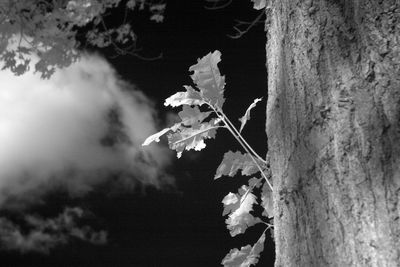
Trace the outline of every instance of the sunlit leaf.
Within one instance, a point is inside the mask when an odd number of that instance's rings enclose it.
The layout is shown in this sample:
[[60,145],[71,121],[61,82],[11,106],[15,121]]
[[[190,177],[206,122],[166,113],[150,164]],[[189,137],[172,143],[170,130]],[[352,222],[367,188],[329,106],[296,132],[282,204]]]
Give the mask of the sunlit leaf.
[[153,142],[158,142],[160,141],[160,137],[165,134],[172,129],[170,128],[166,128],[158,132],[157,133],[150,136],[143,142],[142,146],[146,146]]
[[202,150],[205,146],[204,139],[213,138],[215,137],[215,130],[220,120],[213,119],[211,122],[202,122],[213,112],[201,112],[198,107],[192,107],[188,105],[182,105],[182,111],[178,113],[178,114],[182,121],[172,126],[150,136],[146,139],[142,145],[145,146],[153,142],[159,142],[161,136],[165,135],[166,133],[171,132],[168,137],[170,148],[176,150],[178,153],[178,158],[180,157],[183,150]]
[[192,107],[187,105],[183,105],[182,107],[182,111],[178,113],[178,115],[181,119],[182,120],[182,124],[186,126],[197,126],[213,112],[201,112],[199,108],[196,106],[192,108]]
[[165,100],[164,105],[167,106],[177,107],[183,105],[201,105],[205,104],[205,103],[200,94],[200,93],[190,86],[185,86],[183,87],[187,90],[184,92],[178,92],[173,95],[169,97]]
[[[249,176],[253,174],[258,172],[259,170],[249,154],[248,153],[244,154],[238,151],[236,152],[229,151],[224,154],[224,157],[221,163],[217,169],[214,179],[217,179],[224,175],[234,177],[239,170],[241,170],[241,175],[245,175]],[[256,159],[260,166],[262,166],[262,162]]]
[[152,4],[154,5],[150,6],[150,11],[152,12],[159,11],[157,12],[164,11],[166,8],[166,4]]
[[[0,61],[3,61],[1,65],[19,76],[31,69],[26,67],[23,62],[19,62],[20,56],[31,56],[39,61],[35,66],[35,71],[40,73],[42,78],[49,78],[57,68],[64,68],[78,60],[81,54],[81,42],[95,46],[102,47],[111,46],[116,54],[136,54],[138,50],[136,44],[136,36],[128,23],[124,23],[120,26],[113,24],[107,25],[105,21],[109,11],[118,13],[115,8],[120,7],[121,2],[126,3],[126,16],[132,14],[133,9],[147,9],[151,21],[162,22],[165,9],[165,4],[149,0],[131,0],[127,1],[115,0],[58,0],[49,1],[25,0],[23,1],[0,1],[0,30],[1,34],[0,41]],[[14,56],[16,60],[3,60],[6,52],[15,52]],[[15,41],[14,45],[8,45]]]
[[150,18],[150,20],[154,21],[158,23],[160,23],[164,21],[164,16],[159,14],[153,14]]
[[264,183],[263,187],[262,188],[261,198],[262,202],[261,204],[264,209],[262,215],[268,217],[268,218],[272,218],[274,213],[273,212],[273,199],[272,192],[270,188],[267,183]]
[[126,7],[130,9],[134,9],[137,4],[136,0],[128,0],[126,4]]
[[262,100],[262,98],[256,98],[253,102],[247,109],[243,117],[242,117],[238,120],[242,123],[241,124],[239,132],[243,132],[242,131],[247,121],[250,120],[250,111],[255,107],[258,102]]
[[257,264],[259,260],[260,254],[264,249],[265,233],[263,233],[257,242],[252,246],[248,245],[243,247],[239,250],[235,248],[230,250],[230,251],[225,257],[222,261],[221,264],[226,267],[248,267],[253,266]]
[[235,194],[230,192],[228,195],[226,195],[222,201],[222,202],[224,205],[223,216],[224,216],[238,209],[240,205],[240,198]]
[[229,214],[226,220],[227,227],[230,232],[231,236],[236,236],[236,235],[244,233],[248,227],[250,227],[260,222],[259,218],[255,218],[250,212],[253,208],[253,204],[257,204],[256,196],[252,193],[248,191],[248,187],[242,186],[239,190],[238,194],[229,193],[223,200],[224,208],[223,215]]
[[253,8],[257,10],[258,10],[262,9],[266,7],[266,1],[268,0],[250,0],[254,3]]
[[260,182],[264,180],[264,178],[258,178],[254,177],[250,179],[249,179],[248,183],[250,188],[254,187],[258,187],[257,188],[263,183]]
[[204,123],[199,124],[191,127],[192,128],[183,127],[179,127],[177,131],[168,135],[168,142],[170,148],[177,151],[177,157],[180,158],[184,150],[194,150],[199,151],[206,147],[204,140],[206,139],[215,138],[216,130],[218,122],[217,120],[212,120],[212,121]]
[[225,100],[223,95],[224,91],[225,81],[225,77],[221,75],[217,65],[221,60],[221,53],[217,50],[212,53],[207,54],[207,55],[200,59],[198,59],[198,63],[190,67],[189,70],[194,72],[191,76],[193,81],[199,89],[202,97],[212,105],[217,107],[221,109]]

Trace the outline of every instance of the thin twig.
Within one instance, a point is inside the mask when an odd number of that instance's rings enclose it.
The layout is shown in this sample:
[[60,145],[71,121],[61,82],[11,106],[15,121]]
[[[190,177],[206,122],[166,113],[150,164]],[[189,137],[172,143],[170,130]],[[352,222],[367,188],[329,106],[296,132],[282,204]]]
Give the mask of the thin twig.
[[206,2],[213,3],[213,6],[204,6],[205,9],[210,10],[216,10],[225,8],[231,4],[232,2],[232,0],[229,0],[225,3],[219,5],[217,4],[223,1],[219,0],[206,0]]
[[152,57],[146,57],[138,54],[137,52],[142,50],[141,48],[137,48],[136,43],[136,41],[132,39],[132,45],[128,46],[124,48],[120,47],[117,43],[115,43],[112,36],[110,35],[113,33],[106,33],[110,31],[109,30],[103,18],[101,18],[101,23],[105,31],[104,31],[108,36],[110,43],[112,47],[116,53],[116,55],[110,57],[113,58],[117,58],[118,56],[125,55],[130,55],[138,58],[142,60],[151,61],[157,60],[162,58],[164,54],[160,53],[159,55]]
[[236,128],[226,115],[222,112],[221,112],[224,117],[227,121],[238,136],[245,144],[253,154],[255,156],[261,161],[265,164],[267,164],[267,162],[256,153],[253,149],[242,136],[241,134]]
[[[263,16],[264,16],[265,12],[263,9],[258,16],[251,22],[247,22],[239,20],[236,21],[237,25],[233,27],[235,29],[236,33],[237,34],[231,35],[226,35],[229,37],[233,39],[237,39],[242,37],[245,34],[252,28],[259,23]],[[239,27],[243,25],[249,25],[243,30]]]

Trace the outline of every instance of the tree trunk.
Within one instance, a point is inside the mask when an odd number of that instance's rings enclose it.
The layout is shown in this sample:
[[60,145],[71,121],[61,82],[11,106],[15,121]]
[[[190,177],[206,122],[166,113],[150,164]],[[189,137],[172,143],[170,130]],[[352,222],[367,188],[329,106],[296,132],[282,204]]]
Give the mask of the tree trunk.
[[269,154],[274,187],[274,196],[276,259],[275,266],[400,266],[400,30],[400,0],[270,0],[266,25],[267,34],[268,96],[266,129],[268,138]]

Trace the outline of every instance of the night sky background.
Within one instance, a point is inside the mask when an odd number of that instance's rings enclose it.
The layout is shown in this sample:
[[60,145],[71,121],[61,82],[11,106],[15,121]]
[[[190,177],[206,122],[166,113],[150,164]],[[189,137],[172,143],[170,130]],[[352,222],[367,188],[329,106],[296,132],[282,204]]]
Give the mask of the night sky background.
[[[130,266],[134,267],[159,266],[218,266],[229,250],[254,243],[265,228],[261,224],[247,230],[246,234],[232,238],[225,226],[225,219],[222,215],[222,199],[228,192],[235,192],[247,180],[240,177],[213,180],[214,174],[225,152],[239,150],[239,146],[230,134],[219,129],[216,139],[207,141],[207,148],[200,152],[183,153],[183,157],[175,161],[168,171],[175,179],[175,185],[158,188],[137,186],[133,189],[125,189],[110,186],[106,183],[99,186],[91,193],[83,197],[72,198],[62,191],[55,191],[45,197],[45,204],[32,208],[39,214],[50,214],[61,207],[79,205],[92,212],[93,216],[85,219],[94,228],[108,231],[108,244],[97,246],[76,240],[51,250],[49,254],[31,253],[22,254],[14,251],[0,251],[0,266]],[[163,53],[162,60],[144,61],[131,56],[112,58],[112,51],[107,49],[99,51],[114,66],[121,77],[133,83],[154,101],[161,121],[166,119],[167,112],[178,112],[163,106],[164,99],[182,89],[182,85],[191,84],[188,69],[197,59],[217,49],[222,52],[222,60],[219,66],[222,74],[226,76],[225,96],[227,100],[224,109],[229,118],[236,123],[255,98],[263,97],[263,101],[252,112],[252,117],[243,132],[248,141],[263,158],[267,151],[267,141],[265,133],[265,114],[267,83],[267,74],[265,64],[265,46],[266,38],[262,23],[239,39],[228,38],[227,34],[234,34],[235,19],[251,21],[261,12],[253,9],[250,0],[237,0],[225,9],[209,11],[204,8],[206,1],[190,1],[168,0],[164,23],[159,24],[148,22],[148,14],[141,14],[134,19],[133,29],[138,36],[143,55],[153,56]],[[274,247],[268,232],[264,250],[258,266],[274,266]]]

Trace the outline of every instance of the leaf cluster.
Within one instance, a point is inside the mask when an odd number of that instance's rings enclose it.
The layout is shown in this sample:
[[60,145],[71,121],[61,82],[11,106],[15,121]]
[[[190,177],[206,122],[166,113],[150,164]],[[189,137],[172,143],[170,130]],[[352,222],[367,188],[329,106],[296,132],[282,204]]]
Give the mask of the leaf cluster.
[[[120,6],[121,0],[54,0],[50,1],[42,0],[27,0],[21,1],[5,0],[0,2],[0,59],[4,62],[3,69],[9,69],[17,75],[21,75],[29,69],[32,54],[39,56],[39,61],[35,63],[35,71],[39,72],[43,78],[48,78],[54,73],[55,69],[68,66],[79,58],[78,50],[82,45],[77,39],[83,39],[87,44],[98,47],[112,46],[117,54],[137,53],[136,44],[136,37],[129,22],[125,21],[129,11],[148,9],[151,13],[150,20],[161,22],[166,5],[159,1],[147,0],[130,0],[125,3],[125,17],[120,26],[108,28],[105,22],[106,11]],[[80,29],[85,29],[85,36],[80,36]]]

